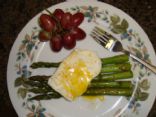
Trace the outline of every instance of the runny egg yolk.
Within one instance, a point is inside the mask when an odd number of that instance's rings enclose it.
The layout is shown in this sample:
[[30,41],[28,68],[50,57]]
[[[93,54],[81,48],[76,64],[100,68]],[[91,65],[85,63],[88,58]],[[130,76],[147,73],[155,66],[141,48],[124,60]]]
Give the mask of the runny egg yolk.
[[64,89],[68,92],[66,95],[71,98],[74,99],[79,96],[80,96],[86,91],[90,81],[91,81],[92,77],[91,73],[88,71],[87,67],[84,62],[80,59],[72,65],[70,64],[71,65],[66,64],[66,67],[65,67],[63,72],[60,74],[63,79],[62,78],[61,84],[62,84]]
[[97,99],[101,101],[104,101],[104,96],[83,96],[84,99],[88,101],[96,101]]

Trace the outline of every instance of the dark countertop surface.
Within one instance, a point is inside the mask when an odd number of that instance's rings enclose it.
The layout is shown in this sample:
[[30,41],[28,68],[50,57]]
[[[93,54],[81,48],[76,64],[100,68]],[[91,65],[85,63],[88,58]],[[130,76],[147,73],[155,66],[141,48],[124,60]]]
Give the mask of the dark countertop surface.
[[[36,14],[40,12],[46,8],[58,3],[65,1],[63,0],[0,0],[0,15],[1,13],[0,20],[0,55],[1,53],[0,60],[1,63],[0,68],[0,115],[4,115],[6,117],[17,117],[16,113],[14,110],[10,101],[7,89],[6,80],[7,64],[10,50],[18,34],[21,30],[31,18],[33,18]],[[155,50],[156,50],[156,32],[155,34],[156,28],[156,1],[154,0],[100,0],[102,1],[112,5],[124,11],[137,21],[147,34],[149,38],[152,43]],[[149,117],[156,117],[156,100],[148,116]]]

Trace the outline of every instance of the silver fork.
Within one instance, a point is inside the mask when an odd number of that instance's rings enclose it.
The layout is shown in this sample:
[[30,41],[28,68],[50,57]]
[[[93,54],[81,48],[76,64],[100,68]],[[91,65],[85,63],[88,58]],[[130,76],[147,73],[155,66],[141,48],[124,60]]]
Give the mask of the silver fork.
[[94,40],[103,46],[103,47],[112,52],[122,52],[128,55],[142,64],[155,73],[156,73],[156,66],[152,65],[149,63],[139,58],[133,54],[128,51],[124,49],[120,41],[113,37],[112,35],[105,31],[103,29],[96,26],[92,31],[90,35],[91,35],[91,38],[92,36]]

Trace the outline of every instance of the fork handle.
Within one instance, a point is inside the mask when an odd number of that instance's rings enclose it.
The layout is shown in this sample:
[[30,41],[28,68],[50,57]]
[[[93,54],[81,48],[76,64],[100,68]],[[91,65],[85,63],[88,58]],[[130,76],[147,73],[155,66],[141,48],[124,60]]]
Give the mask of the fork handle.
[[142,64],[155,73],[156,73],[156,66],[152,65],[149,63],[137,57],[133,54],[125,50],[123,52],[126,54],[130,54],[128,55]]

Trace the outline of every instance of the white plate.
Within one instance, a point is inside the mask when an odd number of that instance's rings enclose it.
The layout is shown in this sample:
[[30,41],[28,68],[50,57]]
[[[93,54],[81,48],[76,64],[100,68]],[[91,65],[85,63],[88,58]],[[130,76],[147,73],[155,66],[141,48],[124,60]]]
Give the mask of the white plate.
[[[28,23],[19,34],[12,48],[9,59],[7,73],[7,79],[9,94],[13,105],[19,117],[32,117],[38,114],[42,117],[100,117],[107,116],[105,117],[120,116],[118,115],[131,117],[133,116],[142,117],[146,117],[151,108],[155,98],[156,93],[155,88],[156,82],[155,75],[139,64],[134,61],[130,61],[133,65],[132,69],[134,74],[134,81],[136,81],[136,84],[141,91],[145,92],[150,95],[146,98],[146,95],[141,96],[144,101],[137,101],[134,97],[127,99],[124,97],[117,97],[105,96],[103,101],[98,100],[94,101],[88,101],[80,98],[75,101],[71,102],[65,101],[64,99],[60,99],[45,101],[32,101],[30,102],[26,100],[30,95],[26,95],[26,98],[22,99],[17,93],[19,87],[15,88],[14,83],[16,78],[22,75],[35,75],[39,74],[44,75],[49,75],[53,73],[54,69],[41,69],[33,70],[28,67],[32,62],[39,61],[45,61],[54,62],[63,60],[71,51],[63,49],[59,53],[55,53],[50,50],[49,43],[39,43],[37,36],[39,28],[37,22],[39,17],[41,13],[40,13],[32,19]],[[127,30],[124,34],[117,28],[118,34],[112,33],[115,37],[119,38],[125,47],[140,57],[144,57],[147,61],[151,61],[152,64],[156,65],[155,54],[152,45],[149,40],[147,36],[140,26],[130,17],[126,14],[120,10],[114,7],[104,3],[98,2],[66,2],[53,6],[48,9],[53,12],[56,8],[60,8],[66,11],[75,12],[79,10],[85,14],[85,21],[79,26],[86,31],[87,35],[86,39],[77,43],[76,48],[88,49],[97,52],[100,58],[116,55],[121,53],[112,53],[106,50],[96,43],[89,35],[92,29],[95,25],[99,25],[106,28],[108,30],[114,30],[111,19],[120,19],[119,25],[123,24],[128,26]],[[24,93],[25,90],[20,89],[19,93]]]

